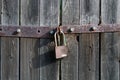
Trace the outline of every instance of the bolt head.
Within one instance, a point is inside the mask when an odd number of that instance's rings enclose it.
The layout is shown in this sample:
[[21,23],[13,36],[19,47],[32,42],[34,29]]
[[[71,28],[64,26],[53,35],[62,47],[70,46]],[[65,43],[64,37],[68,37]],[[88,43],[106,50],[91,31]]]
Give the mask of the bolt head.
[[51,32],[50,30],[50,34],[54,34],[54,33],[53,29]]
[[74,28],[70,28],[70,30],[72,33],[75,29]]
[[21,29],[17,29],[17,32],[20,33],[21,31]]
[[95,29],[96,31],[97,27],[92,27],[94,31]]

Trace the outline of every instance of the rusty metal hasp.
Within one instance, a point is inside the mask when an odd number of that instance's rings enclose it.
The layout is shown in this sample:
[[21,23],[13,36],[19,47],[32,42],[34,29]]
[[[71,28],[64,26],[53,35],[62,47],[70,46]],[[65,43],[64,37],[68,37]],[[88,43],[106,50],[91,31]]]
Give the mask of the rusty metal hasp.
[[[54,34],[56,30],[56,26],[52,27],[54,26],[5,26],[1,25],[0,28],[0,36],[7,37],[7,36],[10,37],[24,37],[28,38],[26,37],[30,38],[28,37],[33,38],[53,38],[53,34]],[[89,24],[85,25],[70,25],[62,26],[62,29],[65,34],[73,34],[88,33],[102,33],[106,32],[104,33],[109,32],[119,32],[120,30],[120,24],[112,24],[100,25]]]

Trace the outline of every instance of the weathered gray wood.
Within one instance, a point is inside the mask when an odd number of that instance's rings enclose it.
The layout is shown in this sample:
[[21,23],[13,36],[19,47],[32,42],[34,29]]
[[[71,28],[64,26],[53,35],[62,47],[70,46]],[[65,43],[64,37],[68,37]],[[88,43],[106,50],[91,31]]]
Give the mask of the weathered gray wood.
[[76,25],[74,24],[78,25],[77,24],[79,25],[80,21],[80,10],[78,9],[80,9],[79,5],[80,7],[79,3],[80,5],[80,0],[63,0],[62,3],[63,3],[62,6],[62,21],[63,25],[67,25],[69,24],[73,25],[71,24]]
[[[78,55],[79,57],[78,62],[79,60],[78,64],[79,62],[79,80],[100,80],[99,77],[99,34],[80,34],[79,37],[79,55]],[[80,24],[96,24],[96,26],[99,22],[99,0],[80,0]]]
[[39,77],[40,73],[40,68],[39,67],[40,63],[39,52],[39,38],[38,40],[36,39],[25,39],[27,38],[23,39],[22,37],[21,42],[21,50],[20,48],[21,52],[21,56],[20,60],[21,58],[20,71],[21,75],[20,79],[23,80],[40,80],[40,75]]
[[[10,38],[2,37],[1,40],[1,80],[19,80],[19,39],[17,38]],[[19,0],[2,0],[2,5],[1,20],[1,24],[4,25],[19,25]]]
[[80,16],[79,14],[80,18],[80,22],[81,26],[83,24],[98,24],[99,22],[99,11],[100,13],[99,8],[99,6],[100,2],[99,4],[100,0],[80,0],[80,11],[79,9],[80,13]]
[[[40,59],[39,57],[40,53],[39,48],[40,46],[39,39],[25,38],[21,38],[20,41],[20,80],[40,80],[40,75],[39,77],[40,73]],[[39,0],[21,0],[21,25],[39,25],[39,4],[40,6]]]
[[[0,1],[0,12],[2,12],[2,1]],[[0,54],[0,72],[1,70],[1,52]],[[0,17],[0,25],[1,23],[1,15]],[[1,44],[1,36],[0,38],[0,46]],[[1,71],[0,73],[0,80],[1,78]],[[0,53],[1,51],[1,45],[0,47]]]
[[[2,13],[1,11],[2,15],[1,17],[2,19],[1,24],[4,25],[19,25],[19,0],[3,0],[2,3]],[[12,2],[12,3],[11,4],[11,2]]]
[[82,34],[84,35],[80,35],[79,38],[80,39],[79,42],[79,80],[99,80],[99,38],[98,34],[93,34],[95,35],[91,34]]
[[[99,34],[83,34],[78,36],[79,46],[74,35],[68,36],[68,40],[69,50],[68,58],[62,60],[61,63],[61,76],[62,80],[99,80]],[[64,0],[63,3],[63,25],[66,24],[86,24],[91,23],[98,24],[99,22],[99,1],[93,0],[87,1],[89,0],[68,0]],[[79,55],[78,53],[79,50]],[[70,38],[72,39],[69,39]]]
[[59,80],[59,66],[58,62],[55,58],[55,53],[54,55],[55,51],[54,53],[54,47],[53,40],[45,39],[40,39],[40,56],[39,54],[40,60],[40,79],[43,80],[49,80],[47,79],[52,80]]
[[67,57],[61,60],[61,80],[78,80],[78,43],[76,39],[76,36],[74,35],[66,35],[68,45],[67,43],[67,45],[69,50],[68,55]]
[[55,1],[57,0],[40,0],[40,23],[41,27],[43,25],[55,26],[56,25],[57,27],[58,23],[58,13],[59,7],[58,9],[59,4],[59,0]]
[[40,6],[39,0],[21,0],[21,22],[20,20],[21,24],[22,25],[39,25],[39,4]]
[[[2,0],[0,0],[0,11],[2,14]],[[1,15],[0,17],[0,25],[1,23]]]
[[[54,40],[48,39],[40,39],[40,79],[43,80],[60,80],[59,77],[59,64],[57,60],[55,59],[54,48],[55,47],[53,43]],[[41,25],[46,26],[57,26],[58,24],[58,11],[59,9],[58,10],[59,3],[58,5],[59,1],[60,0],[40,0],[40,25],[43,26]]]
[[[120,79],[119,76],[120,78],[119,73],[120,75],[119,68],[119,55],[120,55],[119,51],[120,41],[118,40],[120,40],[119,36],[120,38],[120,33],[104,33],[106,34],[102,34],[101,37],[101,80],[118,80]],[[101,10],[102,24],[104,24],[119,23],[120,21],[119,17],[120,17],[118,13],[119,13],[120,3],[119,5],[120,0],[100,0],[102,1],[101,4],[101,8],[102,12]]]
[[119,80],[119,76],[120,78],[119,73],[119,51],[120,41],[119,43],[120,38],[118,37],[120,34],[120,33],[116,33],[112,34],[114,33],[111,33],[107,34],[102,34],[101,37],[102,35],[101,40],[102,38],[101,43],[101,79],[104,80],[114,80],[112,79],[117,80]]
[[[73,35],[69,34],[71,35],[66,35],[67,41],[67,45],[69,50],[68,55],[67,57],[61,60],[61,80],[78,80],[78,45],[77,36],[75,35]],[[62,4],[63,4],[62,10],[63,8],[62,17],[62,25],[66,25],[71,24],[72,26],[72,24],[76,25],[79,24],[79,0],[63,0]]]

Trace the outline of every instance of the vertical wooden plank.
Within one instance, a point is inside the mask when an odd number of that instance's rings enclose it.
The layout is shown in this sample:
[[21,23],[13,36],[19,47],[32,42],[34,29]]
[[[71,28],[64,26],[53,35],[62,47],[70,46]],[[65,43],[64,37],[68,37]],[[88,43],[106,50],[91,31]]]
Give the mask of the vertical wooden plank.
[[[2,37],[1,40],[1,80],[19,80],[19,39],[17,38],[10,38]],[[1,14],[2,12],[1,19],[2,17],[1,21],[1,24],[4,25],[19,25],[19,0],[2,0],[2,10]]]
[[35,1],[31,0],[21,0],[21,22],[20,20],[22,26],[23,25],[39,25],[39,4],[40,6],[39,0],[33,0]]
[[80,41],[79,46],[79,80],[99,80],[99,35],[97,34],[82,34],[81,36],[80,34],[79,40],[80,38],[79,43]]
[[[120,79],[119,76],[120,78],[119,73],[120,75],[119,68],[119,55],[120,55],[119,51],[120,41],[118,40],[120,40],[119,36],[120,38],[120,33],[105,33],[101,35],[101,79],[104,80],[118,80]],[[120,17],[119,13],[118,15],[120,6],[120,0],[100,0],[102,1],[101,4],[101,11],[102,9],[101,13],[102,11],[101,15],[102,19],[102,24],[108,24],[119,23],[120,21],[119,17]]]
[[[61,60],[61,80],[78,80],[78,45],[77,36],[72,34],[68,35],[66,35],[67,41],[67,45],[69,50],[68,55],[68,56]],[[70,25],[68,24],[74,25],[78,25],[79,23],[79,0],[61,0],[63,1],[62,4],[63,8],[62,6],[62,25]]]
[[[80,34],[79,37],[79,56],[78,54],[79,58],[78,60],[79,66],[79,80],[99,80],[99,34]],[[99,21],[99,0],[80,0],[80,23],[81,25],[86,24],[94,24],[98,25]],[[92,26],[90,27],[94,27],[96,26]]]
[[[0,54],[0,80],[1,78],[1,52]],[[2,1],[0,1],[0,12],[2,12]],[[1,23],[1,14],[0,16],[0,25]],[[0,38],[0,46],[1,44],[1,36]],[[0,53],[1,51],[1,45],[0,47]]]
[[[1,15],[2,21],[1,20],[2,24],[3,25],[19,25],[19,0],[2,0],[2,17]],[[12,3],[11,4],[11,2],[12,2]]]
[[[40,56],[39,46],[40,48],[39,43],[40,45],[39,40],[40,39],[25,38],[21,38],[20,41],[20,80],[40,80],[40,75],[39,77],[40,73],[40,61],[39,54]],[[21,25],[33,25],[31,26],[39,25],[39,4],[40,6],[39,0],[21,0]]]
[[[69,35],[68,37],[68,41],[69,51],[68,58],[63,59],[61,62],[61,74],[62,80],[99,80],[99,34],[81,34],[77,37],[73,35]],[[93,23],[97,25],[99,22],[99,1],[93,0],[68,0],[64,0],[63,3],[63,25],[66,24],[82,24],[80,25],[86,24]],[[77,38],[74,38],[75,37]]]
[[[54,47],[55,47],[53,43],[54,40],[48,39],[40,39],[40,79],[43,80],[59,80],[59,65],[57,60],[56,62],[54,51]],[[43,26],[41,25],[46,26],[58,26],[58,13],[59,7],[58,9],[59,5],[59,0],[40,0],[40,25]]]
[[[0,14],[3,14],[2,13],[2,0],[0,0],[0,11],[1,13]],[[0,15],[0,25],[1,23],[1,15]]]
[[40,73],[39,64],[40,64],[39,53],[39,38],[38,40],[36,39],[30,39],[22,38],[21,41],[21,59],[20,74],[20,80],[40,80],[40,75],[39,77]]
[[42,26],[43,24],[43,26],[47,25],[52,26],[57,26],[58,24],[58,15],[59,7],[58,9],[59,5],[59,0],[55,1],[57,0],[40,0],[40,25]]

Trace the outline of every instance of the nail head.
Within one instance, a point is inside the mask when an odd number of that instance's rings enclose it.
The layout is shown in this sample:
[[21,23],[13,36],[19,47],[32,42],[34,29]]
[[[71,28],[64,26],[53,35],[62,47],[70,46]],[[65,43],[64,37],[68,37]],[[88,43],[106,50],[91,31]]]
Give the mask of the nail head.
[[97,27],[92,27],[94,31],[95,29],[96,31]]
[[50,30],[50,34],[54,34],[54,33],[53,29],[51,32]]
[[21,29],[17,29],[17,32],[20,33],[21,31]]
[[75,29],[74,28],[70,28],[70,30],[72,33]]

